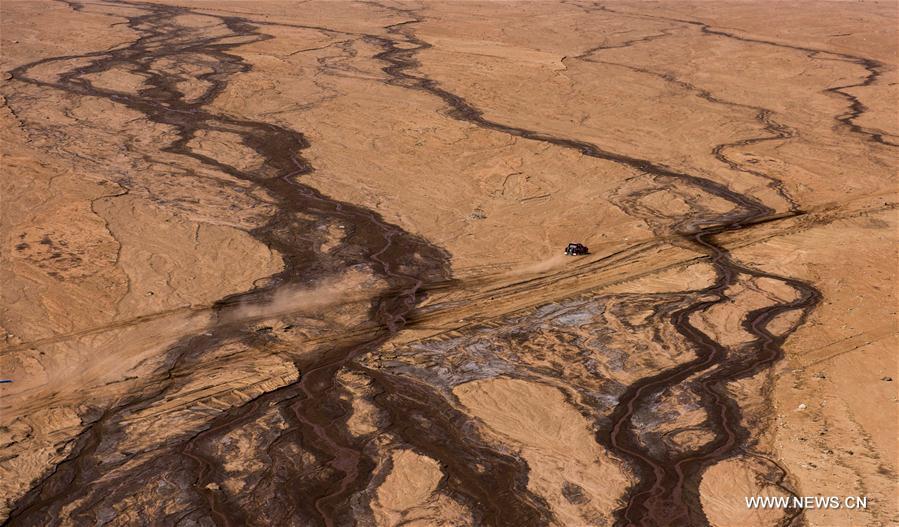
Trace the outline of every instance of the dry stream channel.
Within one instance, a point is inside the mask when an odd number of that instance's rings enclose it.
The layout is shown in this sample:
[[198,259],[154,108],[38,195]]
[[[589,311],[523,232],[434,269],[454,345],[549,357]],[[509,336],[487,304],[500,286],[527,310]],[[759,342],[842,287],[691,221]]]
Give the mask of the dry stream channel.
[[[189,8],[123,1],[135,14],[127,16],[127,26],[141,36],[129,45],[84,55],[48,58],[14,69],[13,80],[82,97],[102,98],[143,114],[148,120],[175,129],[176,135],[162,149],[266,190],[278,207],[267,223],[249,234],[283,255],[284,269],[257,288],[218,301],[215,316],[224,321],[235,307],[267,302],[282,288],[313,285],[350,268],[366,268],[387,286],[371,302],[366,330],[296,361],[299,380],[218,415],[199,431],[144,453],[140,466],[108,476],[134,453],[120,453],[121,420],[179,388],[179,377],[170,373],[233,341],[259,342],[279,338],[238,323],[217,325],[217,330],[184,338],[172,349],[155,386],[93,416],[71,453],[15,504],[7,525],[54,525],[63,512],[79,524],[94,524],[114,515],[115,504],[149,481],[170,481],[184,489],[189,512],[170,517],[160,510],[153,524],[192,524],[245,525],[260,518],[274,524],[297,519],[308,525],[352,525],[364,511],[363,495],[370,486],[376,465],[369,439],[353,436],[344,428],[349,409],[336,377],[347,370],[370,380],[374,403],[387,417],[381,430],[440,463],[445,475],[441,491],[467,506],[476,522],[485,525],[543,525],[555,521],[544,500],[528,489],[528,466],[522,459],[471,434],[471,419],[448,402],[446,392],[461,381],[498,374],[525,379],[551,375],[554,371],[482,357],[490,366],[453,377],[398,362],[377,367],[367,357],[393,335],[415,324],[417,306],[431,287],[452,288],[448,252],[383,220],[375,211],[331,199],[303,183],[303,176],[315,170],[302,156],[309,143],[301,132],[268,123],[230,117],[207,108],[235,75],[250,71],[251,65],[231,50],[273,37],[264,32],[265,22],[215,14],[224,33],[212,36],[179,23],[179,17],[195,13]],[[541,142],[634,169],[659,186],[675,186],[729,203],[730,211],[719,214],[702,207],[702,198],[691,201],[692,210],[677,218],[653,218],[635,204],[637,196],[623,196],[618,206],[699,254],[714,270],[713,284],[697,291],[649,295],[634,301],[653,312],[644,324],[671,324],[695,353],[690,359],[628,385],[608,385],[608,398],[597,398],[594,385],[583,384],[583,400],[596,404],[589,416],[596,424],[596,440],[630,468],[636,479],[613,518],[620,525],[707,525],[699,500],[699,481],[706,467],[736,455],[751,455],[750,435],[741,422],[741,410],[729,394],[727,384],[755,375],[781,358],[783,341],[822,299],[817,290],[805,282],[756,270],[737,261],[716,240],[717,235],[784,218],[768,205],[698,175],[682,173],[653,162],[605,150],[601,146],[487,119],[474,105],[417,72],[417,54],[430,46],[414,34],[419,12],[383,7],[405,21],[387,27],[385,35],[364,35],[365,41],[378,45],[386,83],[441,98],[452,118],[530,141]],[[517,338],[521,343],[537,327],[558,332],[607,308],[607,298],[582,296],[504,319],[445,348],[419,346],[421,356],[434,352],[437,364],[453,353],[486,353],[477,339]],[[696,315],[729,301],[728,290],[760,280],[774,281],[794,291],[794,299],[752,310],[741,322],[752,341],[734,349],[718,342],[695,325]],[[247,483],[239,497],[217,490],[222,464],[216,445],[230,432],[265,420],[274,413],[284,425],[263,431],[257,449],[243,454],[264,459],[271,467]],[[676,448],[643,428],[663,394],[680,389],[691,391],[707,417],[697,429],[709,439]],[[230,133],[264,160],[258,169],[239,168],[194,149],[191,140],[202,132]],[[196,78],[208,87],[201,96],[188,99],[177,87],[177,77],[160,65],[169,62],[215,67]],[[86,78],[118,68],[144,77],[144,86],[135,95],[97,87]],[[348,227],[340,246],[327,253],[317,251],[319,227],[337,222]],[[80,64],[49,82],[30,74],[38,66],[77,60]],[[761,108],[757,109],[769,135],[750,141],[779,140],[790,135]],[[852,122],[864,109],[854,101],[851,114],[838,118],[857,133],[868,133]],[[770,179],[793,217],[802,214],[775,179]],[[791,327],[774,333],[768,324],[793,312]],[[791,492],[776,462],[768,460],[786,492]],[[729,145],[719,145],[715,153],[724,163]],[[784,520],[788,525],[801,516],[795,510]],[[877,65],[871,63],[869,82],[877,76]],[[89,6],[72,2],[76,12]]]

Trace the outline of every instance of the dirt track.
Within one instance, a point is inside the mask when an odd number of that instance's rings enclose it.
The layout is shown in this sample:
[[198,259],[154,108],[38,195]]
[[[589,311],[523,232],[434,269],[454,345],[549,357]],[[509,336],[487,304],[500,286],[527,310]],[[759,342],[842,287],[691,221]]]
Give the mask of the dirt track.
[[[309,19],[280,3],[234,4],[232,9],[145,3],[56,3],[46,18],[65,27],[70,19],[111,29],[108,43],[65,54],[37,47],[4,54],[7,151],[5,163],[35,182],[46,174],[49,191],[11,180],[3,182],[22,203],[45,202],[4,212],[4,274],[10,277],[1,368],[14,382],[3,406],[5,514],[10,525],[84,524],[448,524],[520,525],[887,524],[897,519],[894,486],[895,389],[877,375],[823,389],[805,386],[804,367],[776,371],[783,358],[810,364],[817,338],[839,343],[843,336],[809,337],[804,330],[841,321],[885,350],[896,333],[876,315],[895,301],[895,131],[879,115],[895,110],[896,98],[878,91],[896,71],[890,58],[864,54],[866,43],[824,45],[816,33],[792,40],[765,33],[741,7],[611,5],[521,4],[521,18],[495,4],[475,7],[510,24],[509,34],[474,38],[479,23],[451,5],[326,4]],[[692,52],[749,53],[780,76],[754,90],[713,67],[671,72],[638,51],[683,38]],[[862,248],[879,285],[859,311],[842,317],[827,307],[849,301],[832,285],[853,282],[851,258],[811,258],[862,220],[893,231]],[[841,517],[827,511],[735,511],[745,494],[806,495],[870,492],[878,506]],[[785,449],[782,428],[799,430],[802,444],[821,422],[826,457],[846,470],[823,479],[799,461],[818,452]],[[71,162],[97,188],[92,197],[57,188],[52,168]],[[777,406],[810,395],[845,399],[846,411],[804,404],[798,417],[785,418]],[[553,258],[561,235],[582,237],[594,250],[586,259]],[[879,417],[864,413],[859,390],[889,406]],[[15,2],[4,9],[4,24],[35,9]],[[769,96],[808,91],[801,109]],[[867,368],[896,376],[896,361],[880,357]],[[541,48],[540,31],[577,28]],[[850,460],[828,448],[827,436],[852,446]],[[51,198],[86,205],[77,213],[45,205]],[[874,5],[858,27],[891,19]],[[695,135],[672,139],[683,119],[695,120]],[[632,94],[626,76],[603,88],[609,70],[636,76]],[[839,372],[819,370],[814,379],[839,378]],[[65,230],[81,221],[87,235]]]

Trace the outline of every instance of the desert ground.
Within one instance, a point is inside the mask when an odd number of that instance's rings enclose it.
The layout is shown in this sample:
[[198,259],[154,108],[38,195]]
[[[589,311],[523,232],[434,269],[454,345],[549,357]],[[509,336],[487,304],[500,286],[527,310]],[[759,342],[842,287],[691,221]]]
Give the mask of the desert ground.
[[[896,1],[449,2],[4,0],[1,4],[2,262],[0,269],[0,379],[0,455],[0,520],[4,525],[529,526],[886,526],[899,524],[897,268],[898,95]],[[748,507],[746,497],[867,497],[865,507]],[[571,240],[590,247],[586,257],[562,254]]]

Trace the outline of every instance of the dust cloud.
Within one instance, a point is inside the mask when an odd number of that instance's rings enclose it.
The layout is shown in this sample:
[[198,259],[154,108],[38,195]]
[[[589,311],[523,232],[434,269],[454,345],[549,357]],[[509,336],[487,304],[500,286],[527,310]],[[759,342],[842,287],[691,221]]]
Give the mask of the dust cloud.
[[359,273],[351,273],[341,277],[324,280],[312,286],[285,286],[275,291],[270,298],[263,301],[254,300],[241,303],[225,311],[220,318],[221,324],[265,319],[290,314],[312,313],[354,302],[363,301],[377,294],[378,288],[359,288],[365,281],[366,276]]
[[555,255],[555,256],[541,260],[537,262],[522,266],[513,268],[506,273],[509,276],[520,276],[524,275],[544,273],[558,267],[561,267],[565,262],[570,260],[571,257],[564,255]]

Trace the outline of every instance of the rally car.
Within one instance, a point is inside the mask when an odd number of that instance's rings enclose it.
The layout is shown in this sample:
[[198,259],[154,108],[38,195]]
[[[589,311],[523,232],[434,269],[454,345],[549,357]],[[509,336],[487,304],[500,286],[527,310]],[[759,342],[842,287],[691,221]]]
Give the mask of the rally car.
[[588,248],[580,243],[569,243],[565,250],[565,254],[570,256],[583,255],[588,254]]

